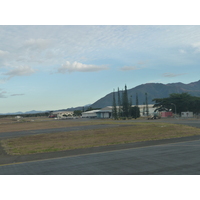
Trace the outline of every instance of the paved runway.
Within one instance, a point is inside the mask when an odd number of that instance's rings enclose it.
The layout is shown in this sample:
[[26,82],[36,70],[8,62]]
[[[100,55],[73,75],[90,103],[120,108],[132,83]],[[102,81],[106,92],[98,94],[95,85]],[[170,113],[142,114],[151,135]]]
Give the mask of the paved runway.
[[99,125],[88,125],[84,126],[68,127],[60,128],[42,129],[33,130],[21,131],[3,132],[0,133],[0,139],[14,138],[18,137],[34,135],[39,134],[44,134],[60,132],[78,131],[86,130],[97,129],[113,127],[118,126],[120,125],[105,124],[101,124]]
[[[89,125],[84,126],[68,127],[60,128],[42,129],[34,130],[20,131],[4,132],[0,132],[0,139],[16,138],[17,137],[27,136],[39,134],[44,134],[60,132],[77,131],[85,130],[98,129],[109,128],[119,126],[126,126],[124,123],[128,122],[127,126],[130,125],[130,121],[131,120],[124,120],[120,121],[119,119],[118,124],[109,124]],[[133,125],[138,122],[149,122],[160,123],[164,123],[181,124],[195,127],[200,128],[200,120],[196,119],[180,119],[168,118],[166,119],[152,120],[140,119],[131,121]],[[119,124],[122,123],[124,124]]]
[[0,175],[6,175],[10,174],[15,175],[152,175],[156,174],[163,175],[188,175],[186,174],[195,175],[200,174],[200,158],[199,154],[200,150],[200,140],[194,140],[196,141],[183,142],[151,146],[119,150],[75,156],[59,158],[28,162],[12,164],[0,166]]

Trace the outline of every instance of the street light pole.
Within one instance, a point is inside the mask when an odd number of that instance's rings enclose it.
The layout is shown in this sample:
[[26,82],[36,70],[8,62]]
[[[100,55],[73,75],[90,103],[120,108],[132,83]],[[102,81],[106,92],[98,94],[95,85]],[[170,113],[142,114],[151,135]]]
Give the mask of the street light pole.
[[176,115],[176,105],[173,103],[170,104],[174,105],[175,109],[175,117]]

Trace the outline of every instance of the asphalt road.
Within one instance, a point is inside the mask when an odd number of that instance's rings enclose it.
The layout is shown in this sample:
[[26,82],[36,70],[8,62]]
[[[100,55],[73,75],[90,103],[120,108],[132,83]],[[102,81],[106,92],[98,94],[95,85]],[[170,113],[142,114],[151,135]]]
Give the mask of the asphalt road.
[[200,175],[200,159],[199,155],[200,149],[200,140],[193,140],[195,141],[173,143],[157,145],[142,147],[118,150],[73,156],[35,161],[11,164],[0,166],[0,174],[3,175],[156,175],[154,174],[163,175]]
[[[118,124],[107,124],[91,125],[72,127],[58,128],[44,129],[32,130],[22,131],[4,132],[0,132],[0,139],[14,138],[19,137],[33,135],[40,134],[44,134],[60,132],[76,131],[96,129],[106,128],[119,126],[126,126],[124,123],[129,123],[130,126],[130,120],[124,120],[120,121],[119,119]],[[200,128],[200,119],[181,119],[168,118],[164,119],[154,120],[150,120],[142,119],[132,120],[132,126],[134,123],[141,122],[146,122],[163,123],[167,123],[182,124],[195,127]],[[124,124],[122,125],[119,123],[122,123]],[[86,119],[89,120],[91,119]]]
[[101,125],[90,125],[82,126],[72,127],[60,128],[42,129],[33,130],[21,131],[3,132],[0,133],[0,139],[14,138],[18,137],[34,135],[40,134],[44,134],[60,132],[76,131],[81,130],[86,130],[97,129],[113,127],[118,126],[120,125],[99,124]]
[[[68,151],[29,155],[21,156],[8,156],[1,147],[0,150],[0,174],[27,175],[43,175],[47,174],[52,175],[74,175],[95,174],[99,175],[104,174],[115,175],[126,174],[164,174],[184,174],[182,175],[191,174],[200,174],[200,160],[199,156],[200,144],[200,136],[191,136],[193,137],[178,138],[156,141],[151,141],[128,144],[115,145],[95,148],[71,150]],[[103,125],[87,126],[75,127],[39,130],[25,131],[20,132],[0,133],[0,138],[20,137],[21,136],[38,134],[43,133],[50,133],[62,131],[66,131],[81,130],[110,127],[111,126]],[[152,120],[157,123],[163,122],[168,123],[183,124],[200,128],[200,120],[196,119],[163,119],[159,120]],[[148,121],[146,120],[136,120],[135,122]]]

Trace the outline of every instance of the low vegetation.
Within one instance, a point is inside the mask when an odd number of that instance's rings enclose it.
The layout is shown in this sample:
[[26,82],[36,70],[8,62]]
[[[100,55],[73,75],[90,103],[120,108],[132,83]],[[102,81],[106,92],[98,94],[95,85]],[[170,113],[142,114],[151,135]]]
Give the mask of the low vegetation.
[[[72,149],[76,149],[109,145],[118,144],[137,142],[142,141],[181,137],[196,135],[200,135],[200,129],[183,125],[160,123],[149,122],[143,123],[134,123],[130,121],[130,123],[124,122],[118,122],[118,126],[103,129],[93,130],[76,131],[66,132],[61,132],[49,134],[42,134],[31,136],[27,136],[23,137],[4,140],[1,141],[1,144],[9,155],[21,155],[37,153],[50,152],[60,151]],[[87,121],[86,124],[91,123],[102,123],[102,121]],[[108,121],[103,121],[103,123],[117,123],[112,121],[106,120]],[[72,124],[76,125],[74,121]],[[80,125],[80,121],[78,124]]]

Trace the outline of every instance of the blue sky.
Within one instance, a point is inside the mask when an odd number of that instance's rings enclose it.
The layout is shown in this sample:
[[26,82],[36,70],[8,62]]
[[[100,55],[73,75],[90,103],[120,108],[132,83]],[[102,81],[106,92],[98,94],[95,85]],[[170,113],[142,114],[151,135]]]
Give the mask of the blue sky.
[[73,25],[40,26],[0,25],[0,100],[1,102],[0,113],[36,110],[54,110],[86,105],[86,104],[93,103],[118,87],[122,89],[126,83],[129,90],[138,85],[152,82],[157,83],[167,83],[178,82],[189,83],[199,80],[200,68],[199,69],[200,57],[200,26],[156,25],[121,25],[115,26],[105,25]]

